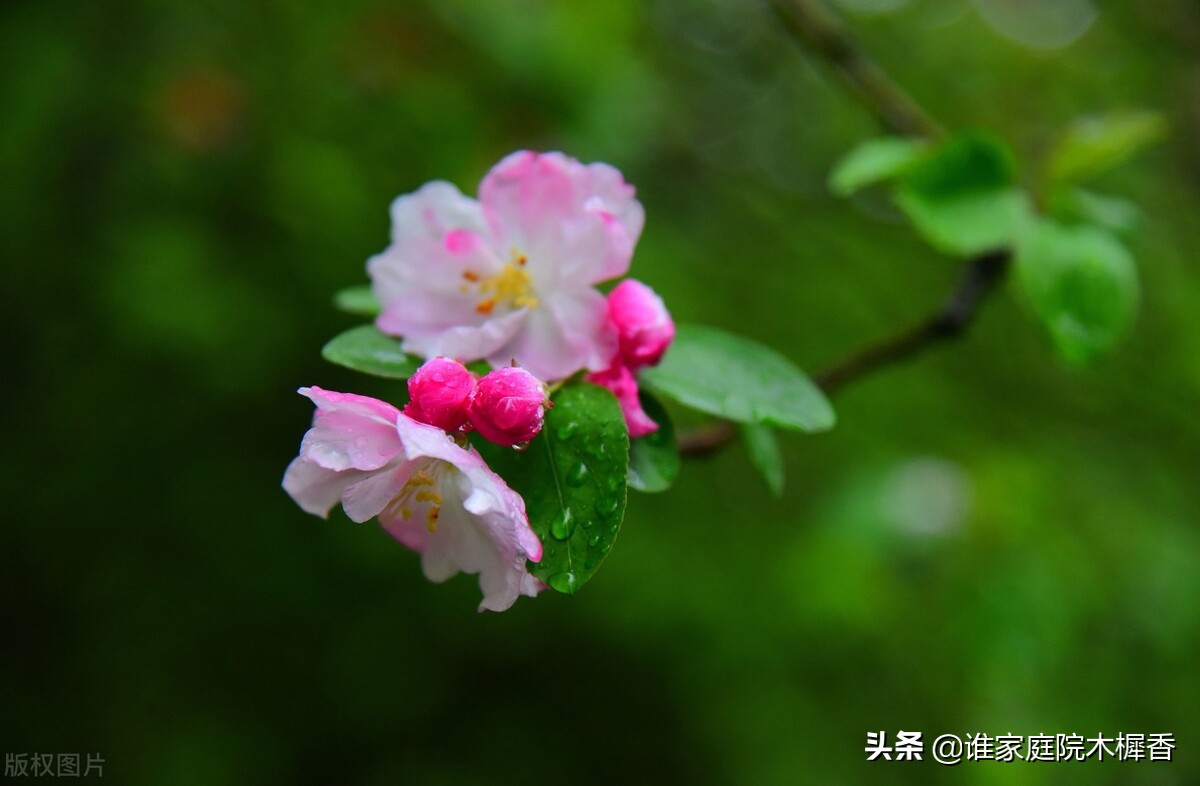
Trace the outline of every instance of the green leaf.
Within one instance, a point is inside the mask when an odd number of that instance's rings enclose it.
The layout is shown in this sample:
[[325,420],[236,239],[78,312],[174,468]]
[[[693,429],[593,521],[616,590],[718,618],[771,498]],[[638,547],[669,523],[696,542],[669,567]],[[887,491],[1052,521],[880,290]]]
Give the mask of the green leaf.
[[1084,223],[1095,224],[1123,235],[1135,232],[1141,224],[1142,213],[1139,207],[1130,200],[1101,194],[1078,188],[1069,188],[1058,191],[1052,199],[1050,206],[1053,216],[1065,223]]
[[865,141],[842,158],[835,166],[829,178],[829,187],[834,194],[844,197],[868,186],[896,177],[912,166],[928,150],[928,145],[920,140],[901,137],[885,137]]
[[629,441],[624,418],[614,396],[606,389],[579,381],[563,387],[554,397],[554,407],[548,411],[543,429],[527,450],[520,452],[500,447],[476,438],[476,445],[492,469],[523,497],[531,525],[544,546],[542,561],[530,565],[531,572],[559,593],[574,594],[596,571],[610,550],[619,532],[626,505]]
[[896,201],[922,235],[938,250],[953,256],[969,256],[1012,246],[1029,212],[1029,203],[1025,193],[1014,185],[1014,164],[1011,154],[1003,144],[987,135],[970,134],[952,138],[916,165],[901,178],[895,194]]
[[765,423],[784,428],[819,431],[831,428],[837,419],[828,400],[803,372],[777,352],[752,340],[709,327],[679,324],[674,342],[659,366],[641,371],[641,380],[654,390],[697,410],[743,423]]
[[334,306],[344,312],[359,316],[374,317],[380,312],[381,306],[369,285],[363,285],[345,288],[337,292],[334,296]]
[[752,465],[762,474],[771,493],[777,498],[782,496],[784,485],[784,469],[782,457],[774,430],[768,426],[756,424],[743,424],[740,429],[742,439]]
[[660,402],[646,391],[641,391],[639,396],[643,408],[649,417],[660,426],[658,431],[635,439],[631,439],[628,476],[628,485],[632,488],[643,492],[652,493],[664,491],[670,487],[679,473],[681,463],[672,422]]
[[1065,226],[1048,220],[1040,223],[1019,246],[1016,262],[1017,280],[1060,351],[1071,363],[1082,364],[1111,347],[1131,325],[1136,311],[1139,292],[1135,261],[1122,244],[1106,230],[1089,225]]
[[1082,181],[1115,167],[1145,148],[1159,141],[1165,134],[1167,127],[1164,118],[1156,112],[1144,111],[1126,111],[1077,119],[1067,130],[1051,155],[1048,164],[1048,179],[1052,185]]
[[363,325],[346,331],[329,341],[322,349],[322,356],[330,362],[365,373],[387,378],[402,379],[412,376],[423,361],[401,351],[399,341],[383,334],[371,325]]

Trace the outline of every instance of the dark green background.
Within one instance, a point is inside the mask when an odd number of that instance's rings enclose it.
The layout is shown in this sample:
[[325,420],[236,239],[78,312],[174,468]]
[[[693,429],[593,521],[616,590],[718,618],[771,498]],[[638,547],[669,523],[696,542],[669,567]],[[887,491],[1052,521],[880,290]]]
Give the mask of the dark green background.
[[[477,615],[474,579],[428,585],[417,561],[374,526],[305,516],[278,486],[311,415],[300,384],[389,397],[398,387],[323,363],[320,344],[355,321],[330,308],[332,291],[364,280],[363,261],[387,243],[389,199],[438,177],[472,190],[491,164],[515,148],[552,149],[617,165],[638,188],[649,219],[631,271],[661,291],[678,319],[726,327],[769,343],[811,371],[920,317],[953,285],[959,266],[927,249],[878,197],[834,201],[823,182],[837,156],[879,129],[842,87],[801,54],[759,2],[442,0],[436,2],[13,2],[0,13],[0,227],[4,241],[4,406],[0,749],[9,752],[101,752],[112,783],[853,783],[1188,783],[1200,781],[1200,424],[1200,11],[1193,0],[1108,1],[1088,35],[1065,49],[1038,52],[999,34],[962,0],[913,0],[893,13],[847,15],[883,65],[947,126],[991,128],[1015,147],[1031,180],[1056,134],[1080,113],[1141,106],[1165,112],[1173,130],[1164,144],[1095,185],[1139,201],[1147,216],[1131,246],[1143,270],[1143,312],[1121,348],[1083,372],[1066,369],[1010,292],[995,300],[963,341],[857,384],[838,397],[839,428],[820,437],[786,436],[787,496],[772,500],[738,448],[686,467],[680,484],[664,496],[637,496],[610,560],[579,596],[521,599],[509,613]],[[1177,763],[917,766],[863,761],[867,731],[991,734],[1173,732]]]

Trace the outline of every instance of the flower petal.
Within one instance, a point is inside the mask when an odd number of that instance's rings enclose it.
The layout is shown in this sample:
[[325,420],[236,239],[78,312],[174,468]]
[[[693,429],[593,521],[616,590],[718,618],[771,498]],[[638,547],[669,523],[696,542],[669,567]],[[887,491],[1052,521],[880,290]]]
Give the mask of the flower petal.
[[[384,521],[385,528],[406,545],[419,546],[423,554],[423,569],[430,580],[441,581],[459,572],[478,573],[484,597],[479,609],[501,611],[510,607],[520,594],[529,594],[538,587],[529,581],[526,560],[541,560],[542,546],[529,525],[523,501],[500,477],[490,470],[478,452],[462,448],[442,431],[402,418],[397,422],[397,430],[409,460],[430,459],[450,464],[437,473],[442,501],[437,527],[425,527],[419,516]],[[418,533],[423,526],[426,534]]]
[[342,496],[343,509],[350,520],[361,523],[365,522],[378,515],[397,498],[411,474],[412,468],[410,462],[402,461],[375,472],[369,473],[346,486]]
[[395,431],[395,422],[400,413],[395,407],[373,398],[323,390],[317,386],[298,390],[316,404],[313,425],[303,438],[299,454],[284,472],[283,487],[306,512],[326,517],[347,486],[360,481],[370,472],[385,466],[399,455],[403,447]]
[[399,413],[397,408],[381,400],[356,394],[342,393],[325,390],[316,386],[299,388],[298,392],[312,401],[320,411],[338,410],[358,414],[365,418],[372,418],[389,425],[394,422]]
[[489,172],[480,186],[480,201],[500,246],[510,245],[528,254],[530,271],[541,285],[569,280],[591,285],[626,273],[634,246],[642,230],[644,212],[633,191],[614,168],[601,164],[585,165],[558,152],[541,154],[522,150],[508,156]]
[[314,418],[314,425],[303,437],[300,454],[321,467],[335,471],[351,469],[364,470],[375,470],[385,465],[399,453],[401,447],[395,435],[394,423],[382,423],[355,413],[342,411],[318,411]]
[[488,359],[493,366],[499,367],[514,359],[531,373],[543,380],[563,379],[582,369],[601,370],[609,365],[617,350],[617,336],[608,318],[607,304],[603,295],[591,288],[572,293],[560,293],[553,295],[529,313],[514,338]]
[[630,437],[635,438],[656,432],[660,427],[647,414],[640,403],[637,379],[634,373],[618,359],[610,369],[587,375],[587,381],[606,387],[614,394],[622,410]]
[[406,337],[401,346],[404,351],[424,357],[444,356],[466,362],[483,359],[494,353],[504,354],[503,349],[518,332],[527,315],[527,310],[523,309],[489,319],[478,325],[460,324],[456,326],[448,326],[437,332],[398,332]]
[[303,511],[326,519],[332,508],[340,499],[346,485],[362,477],[362,473],[354,471],[346,472],[339,472],[325,468],[299,455],[288,465],[281,485]]
[[[461,327],[478,329],[483,337],[504,331],[488,325],[494,318],[478,310],[480,295],[472,283],[494,275],[502,266],[492,246],[489,229],[478,203],[463,196],[451,184],[434,181],[413,194],[400,197],[392,204],[393,242],[387,249],[369,260],[367,268],[375,295],[384,308],[375,323],[384,333],[416,340],[431,341],[450,329]],[[471,360],[485,356],[485,351],[472,357],[446,352],[448,356]]]
[[481,206],[476,200],[465,196],[453,184],[443,181],[432,181],[415,192],[397,197],[391,204],[390,211],[392,222],[392,243],[397,246],[402,246],[419,239],[441,244],[445,235],[453,230],[466,230],[477,234],[486,232],[488,228]]

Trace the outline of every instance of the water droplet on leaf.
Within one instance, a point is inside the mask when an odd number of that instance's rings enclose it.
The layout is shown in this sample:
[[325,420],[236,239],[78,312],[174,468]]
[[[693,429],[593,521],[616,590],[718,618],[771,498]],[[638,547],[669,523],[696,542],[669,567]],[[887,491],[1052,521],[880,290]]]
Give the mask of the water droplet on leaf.
[[569,509],[565,509],[553,522],[551,526],[551,533],[554,538],[561,540],[566,540],[573,532],[575,528],[575,523],[572,517]]
[[567,571],[552,575],[548,580],[549,585],[555,590],[561,593],[572,594],[578,586],[578,580],[576,576],[573,572]]
[[597,513],[607,518],[616,512],[620,506],[620,502],[618,498],[614,496],[607,496],[599,498],[595,504],[595,509]]
[[566,478],[569,484],[573,486],[579,486],[583,484],[589,473],[587,466],[583,463],[579,463],[568,470],[566,474]]

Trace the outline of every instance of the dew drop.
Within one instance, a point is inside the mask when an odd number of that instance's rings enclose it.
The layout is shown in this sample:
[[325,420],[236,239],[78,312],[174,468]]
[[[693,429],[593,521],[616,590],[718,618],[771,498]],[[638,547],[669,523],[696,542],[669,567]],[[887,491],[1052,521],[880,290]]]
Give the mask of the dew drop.
[[578,580],[576,576],[573,572],[568,571],[555,574],[548,579],[549,585],[555,590],[561,593],[572,594],[578,586]]
[[588,538],[588,542],[589,546],[594,547],[598,545],[600,541],[600,535],[597,533],[592,533]]
[[595,509],[597,513],[607,518],[613,515],[618,509],[620,505],[619,499],[614,496],[607,496],[599,498],[595,504]]
[[566,441],[572,439],[579,429],[579,423],[572,421],[568,421],[557,428],[555,433],[558,439]]
[[583,484],[589,473],[587,466],[583,463],[579,463],[568,470],[566,474],[566,479],[569,484],[577,487]]
[[524,452],[528,450],[530,446],[529,440],[524,442],[518,442],[511,446],[514,451],[519,452]]
[[553,537],[559,540],[565,540],[570,537],[575,528],[575,522],[572,517],[569,509],[565,509],[551,524],[551,533]]

